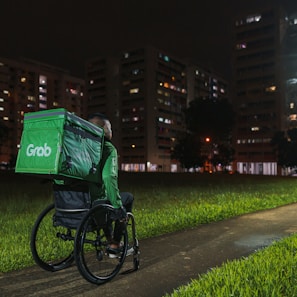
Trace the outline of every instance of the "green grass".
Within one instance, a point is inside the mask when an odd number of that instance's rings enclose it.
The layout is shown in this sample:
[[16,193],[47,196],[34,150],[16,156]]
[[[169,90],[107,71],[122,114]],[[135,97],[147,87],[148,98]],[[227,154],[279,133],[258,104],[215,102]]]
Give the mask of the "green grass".
[[[124,191],[131,191],[135,197],[134,212],[137,222],[137,232],[140,239],[146,238],[211,222],[216,221],[259,210],[272,208],[297,201],[297,179],[291,178],[234,175],[180,174],[153,174],[147,173],[139,174],[120,174],[120,188]],[[51,185],[39,177],[32,177],[10,174],[6,172],[0,172],[1,189],[0,198],[0,218],[1,228],[0,255],[1,259],[0,268],[1,272],[20,269],[34,264],[29,247],[31,229],[39,213],[52,201],[51,194]]]
[[297,276],[297,235],[294,235],[279,242],[277,242],[267,248],[257,252],[246,258],[224,263],[221,267],[217,267],[212,269],[207,273],[194,280],[187,286],[183,286],[177,289],[171,294],[167,294],[166,297],[232,297],[255,297],[259,296],[266,297],[290,297],[297,296],[297,288],[296,284]]

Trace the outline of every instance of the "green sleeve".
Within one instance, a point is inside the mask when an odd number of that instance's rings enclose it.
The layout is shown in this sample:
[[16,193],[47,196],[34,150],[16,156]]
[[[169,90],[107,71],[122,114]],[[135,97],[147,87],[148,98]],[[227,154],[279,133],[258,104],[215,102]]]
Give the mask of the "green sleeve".
[[106,194],[112,205],[116,208],[118,208],[122,206],[122,202],[120,196],[118,186],[118,164],[117,153],[116,149],[112,146],[106,159],[103,169],[102,173],[102,177],[105,188]]

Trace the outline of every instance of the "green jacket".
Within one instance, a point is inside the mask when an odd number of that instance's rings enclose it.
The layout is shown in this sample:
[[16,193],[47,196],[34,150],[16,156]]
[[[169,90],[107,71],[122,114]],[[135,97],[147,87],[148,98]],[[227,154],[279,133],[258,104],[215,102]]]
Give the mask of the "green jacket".
[[117,151],[113,144],[109,140],[105,139],[102,152],[102,158],[100,162],[100,170],[103,174],[99,175],[99,180],[97,185],[93,184],[90,188],[91,194],[93,200],[100,199],[107,199],[111,202],[112,206],[119,209],[122,205],[121,197],[120,197],[118,185],[118,156]]

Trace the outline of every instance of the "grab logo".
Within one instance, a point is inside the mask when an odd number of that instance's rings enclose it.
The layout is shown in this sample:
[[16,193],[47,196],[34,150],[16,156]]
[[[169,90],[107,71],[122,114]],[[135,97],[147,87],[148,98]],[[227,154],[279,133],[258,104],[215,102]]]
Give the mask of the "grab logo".
[[51,154],[52,149],[45,143],[44,146],[36,146],[35,148],[34,144],[29,144],[27,147],[26,151],[26,155],[29,157],[33,156],[42,157],[49,157]]

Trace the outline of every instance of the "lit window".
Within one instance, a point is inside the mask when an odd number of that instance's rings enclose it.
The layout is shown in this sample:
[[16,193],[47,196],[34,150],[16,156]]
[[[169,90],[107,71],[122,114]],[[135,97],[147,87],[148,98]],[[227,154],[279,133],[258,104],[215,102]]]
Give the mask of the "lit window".
[[21,79],[20,79],[22,83],[25,83],[26,81],[26,77],[21,77]]
[[261,15],[250,15],[252,16],[248,16],[246,19],[246,23],[248,23],[259,22],[261,19]]
[[90,80],[89,83],[91,85],[95,84],[94,83],[94,80]]
[[33,96],[28,95],[30,96],[27,97],[28,101],[35,101],[35,97]]
[[129,92],[130,94],[134,94],[139,93],[139,88],[132,88],[134,89],[130,89]]
[[292,101],[289,106],[290,106],[290,109],[293,109],[294,107],[294,103]]
[[140,74],[140,69],[134,69],[131,71],[133,75],[136,75]]
[[2,98],[0,98],[0,102],[4,102],[4,99]]
[[3,117],[3,120],[8,121],[10,119],[7,117]]
[[247,44],[245,43],[239,43],[241,44],[237,44],[236,47],[237,50],[246,49],[247,48]]
[[43,103],[40,103],[39,106],[39,108],[44,109],[48,108],[47,107],[47,105]]
[[265,89],[266,92],[275,92],[276,90],[276,86],[274,85],[267,87]]
[[260,128],[256,126],[257,127],[251,127],[251,131],[259,131],[260,129]]
[[297,84],[297,78],[292,78],[288,80],[287,79],[287,83],[290,85],[295,84]]
[[169,62],[170,60],[170,58],[169,57],[165,55],[164,58],[163,56],[164,61]]
[[130,56],[128,52],[125,52],[123,56],[124,56],[125,59],[129,58],[129,56]]
[[0,111],[4,111],[4,107],[0,107]]
[[42,74],[39,78],[39,84],[42,84],[43,85],[47,83],[47,77],[43,75]]
[[78,93],[78,91],[74,89],[70,89],[70,93],[74,95],[77,95]]
[[296,121],[297,119],[297,115],[296,114],[292,114],[289,116],[289,120],[292,121]]

